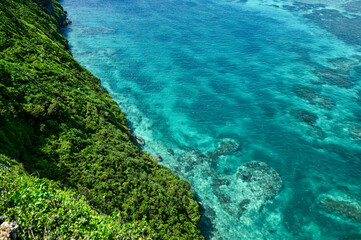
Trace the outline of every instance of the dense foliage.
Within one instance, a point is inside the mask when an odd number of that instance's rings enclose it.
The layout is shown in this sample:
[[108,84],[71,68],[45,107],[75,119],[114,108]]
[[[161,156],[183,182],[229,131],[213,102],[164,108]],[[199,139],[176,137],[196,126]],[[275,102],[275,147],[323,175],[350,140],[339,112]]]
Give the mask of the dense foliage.
[[106,91],[100,87],[100,81],[75,61],[67,48],[67,41],[60,33],[58,28],[64,20],[64,14],[60,5],[53,0],[1,0],[0,6],[0,153],[20,161],[29,173],[37,173],[40,177],[52,179],[77,190],[78,194],[85,196],[87,201],[100,212],[107,214],[119,213],[123,221],[131,222],[146,217],[149,226],[159,234],[159,238],[168,239],[176,238],[195,239],[201,238],[198,228],[200,217],[200,210],[190,191],[190,184],[174,175],[170,170],[160,165],[148,154],[141,151],[133,144],[130,132],[126,125],[126,117]]
[[22,239],[151,239],[152,235],[150,230],[145,221],[135,221],[131,223],[122,223],[121,219],[117,215],[109,216],[94,211],[82,197],[78,197],[72,190],[61,190],[57,184],[49,180],[27,175],[23,170],[7,157],[0,155],[0,199],[0,211],[2,215],[6,215],[8,221],[16,221],[20,227],[19,236]]

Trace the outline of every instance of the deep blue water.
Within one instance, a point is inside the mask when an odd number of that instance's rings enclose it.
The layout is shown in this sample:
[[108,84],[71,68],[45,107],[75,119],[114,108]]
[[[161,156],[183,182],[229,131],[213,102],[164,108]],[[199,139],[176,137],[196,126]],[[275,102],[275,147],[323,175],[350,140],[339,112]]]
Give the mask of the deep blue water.
[[[134,132],[145,140],[144,151],[164,157],[162,163],[190,182],[198,200],[203,203],[202,233],[209,239],[361,239],[361,148],[360,77],[361,54],[356,46],[347,45],[329,33],[313,25],[310,21],[284,10],[256,2],[241,2],[194,0],[61,0],[62,4],[73,22],[66,30],[65,35],[69,40],[72,53],[77,60],[102,80],[102,84],[111,94],[125,113]],[[259,161],[263,164],[246,164],[251,161]]]

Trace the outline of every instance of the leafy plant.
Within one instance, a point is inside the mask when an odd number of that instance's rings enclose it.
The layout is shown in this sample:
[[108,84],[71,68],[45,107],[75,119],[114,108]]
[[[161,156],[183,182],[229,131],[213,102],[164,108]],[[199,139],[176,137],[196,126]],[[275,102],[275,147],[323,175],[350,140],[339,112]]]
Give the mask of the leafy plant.
[[[141,151],[135,146],[124,114],[105,89],[100,86],[100,80],[75,61],[68,49],[67,40],[61,35],[58,27],[62,25],[65,15],[60,5],[55,0],[1,0],[0,6],[0,153],[21,162],[28,173],[37,173],[42,178],[51,179],[68,188],[75,189],[79,196],[84,196],[87,202],[98,211],[110,215],[119,214],[123,222],[141,221],[145,216],[150,227],[158,233],[160,239],[202,239],[198,227],[201,215],[200,210],[190,190],[190,184],[159,164],[148,154]],[[39,206],[33,202],[33,209]]]
[[15,221],[20,227],[19,236],[23,239],[127,239],[150,239],[156,235],[149,227],[144,219],[141,221],[134,221],[130,223],[124,223],[120,215],[116,215],[108,216],[93,210],[84,198],[79,196],[69,189],[62,190],[58,184],[46,179],[40,179],[34,176],[30,176],[23,172],[21,167],[14,165],[15,163],[5,156],[0,155],[0,164],[8,166],[5,168],[0,168],[0,202],[0,212],[8,217],[8,221]]

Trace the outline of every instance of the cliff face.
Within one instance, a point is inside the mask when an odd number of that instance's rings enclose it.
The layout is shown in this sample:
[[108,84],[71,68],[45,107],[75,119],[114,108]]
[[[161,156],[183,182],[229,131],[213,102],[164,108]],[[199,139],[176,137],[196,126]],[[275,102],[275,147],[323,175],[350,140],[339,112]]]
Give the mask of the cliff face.
[[63,26],[65,15],[61,7],[55,0],[1,0],[0,6],[0,152],[22,163],[27,171],[31,173],[37,172],[40,176],[59,181],[63,185],[76,189],[79,194],[84,195],[94,208],[106,214],[119,213],[123,221],[139,220],[146,216],[150,227],[156,230],[160,238],[167,239],[178,237],[195,239],[201,238],[198,228],[200,217],[200,211],[197,204],[193,199],[189,183],[180,179],[168,169],[160,165],[147,154],[135,147],[123,113],[105,90],[100,87],[100,81],[73,59],[71,54],[67,49],[67,40],[59,33],[59,27]]
[[61,5],[56,3],[51,0],[34,0],[35,3],[44,11],[55,18],[56,22],[56,26],[57,25],[59,29],[66,26],[67,24],[66,11],[65,13]]

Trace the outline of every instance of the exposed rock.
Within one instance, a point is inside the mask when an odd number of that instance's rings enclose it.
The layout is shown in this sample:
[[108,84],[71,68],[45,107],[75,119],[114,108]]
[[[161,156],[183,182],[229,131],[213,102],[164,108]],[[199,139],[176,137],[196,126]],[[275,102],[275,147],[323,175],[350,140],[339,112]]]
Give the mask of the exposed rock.
[[219,143],[215,152],[209,154],[210,159],[214,159],[222,155],[223,155],[229,154],[235,151],[239,148],[239,145],[237,141],[233,139],[230,139],[226,138],[228,139],[224,139]]
[[11,230],[9,228],[5,228],[1,226],[0,227],[0,240],[11,240]]
[[133,142],[139,147],[141,147],[145,145],[145,141],[140,137],[136,135],[133,135],[135,141]]
[[294,109],[296,110],[291,110],[291,115],[295,117],[298,120],[312,126],[315,124],[318,118],[316,114],[312,113],[302,109]]
[[238,168],[237,172],[236,177],[244,182],[248,183],[247,187],[251,189],[251,191],[256,198],[261,199],[267,200],[273,198],[277,194],[280,189],[282,185],[282,181],[279,175],[273,168],[269,167],[266,163],[262,162],[253,161],[244,164]]
[[7,216],[1,216],[0,219],[0,224],[2,224],[7,218]]
[[157,162],[162,162],[163,160],[161,156],[162,155],[158,155],[153,157]]
[[356,203],[357,202],[343,201],[335,200],[327,197],[321,200],[320,203],[325,209],[331,213],[333,213],[351,219],[361,222],[361,208],[360,204]]
[[47,13],[51,15],[57,19],[57,27],[60,29],[68,25],[67,22],[68,21],[70,21],[67,18],[67,11],[63,11],[58,17],[56,13],[55,15],[53,4],[52,5],[51,1],[43,1],[39,3],[43,6],[47,12]]
[[15,240],[17,239],[17,235],[16,233],[19,227],[19,226],[13,223],[7,222],[3,222],[0,226],[0,240]]

